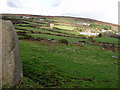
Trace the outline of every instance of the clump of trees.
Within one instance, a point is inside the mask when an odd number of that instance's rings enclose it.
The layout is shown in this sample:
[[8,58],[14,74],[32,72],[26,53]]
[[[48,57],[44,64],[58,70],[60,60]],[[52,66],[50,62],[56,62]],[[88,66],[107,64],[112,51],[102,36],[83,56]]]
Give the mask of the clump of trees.
[[60,43],[64,43],[64,44],[68,45],[68,41],[65,39],[63,38],[59,40]]

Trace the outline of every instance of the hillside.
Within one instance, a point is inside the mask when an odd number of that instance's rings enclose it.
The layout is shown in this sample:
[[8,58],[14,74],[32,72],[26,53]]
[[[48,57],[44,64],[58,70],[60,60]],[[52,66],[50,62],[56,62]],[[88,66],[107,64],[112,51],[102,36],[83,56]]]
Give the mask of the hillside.
[[[18,35],[20,43],[20,50],[22,61],[24,78],[22,79],[20,84],[15,87],[20,88],[25,88],[29,87],[34,88],[34,87],[43,88],[118,88],[118,52],[120,48],[120,43],[118,42],[119,38],[118,31],[118,26],[113,24],[99,21],[90,19],[80,18],[69,17],[57,16],[44,16],[36,15],[14,14],[3,14],[2,17],[3,20],[10,20],[12,21]],[[9,86],[4,86],[7,87]]]
[[[105,25],[105,24],[108,25],[117,26],[118,28],[118,25],[116,24],[114,24],[106,22],[96,20],[88,18],[81,18],[71,17],[69,18],[74,18],[82,20],[86,20],[93,21],[97,23]],[[6,15],[10,15],[23,16],[27,16],[40,17],[44,17],[42,18],[47,17],[51,18],[56,17],[69,17],[67,16],[48,16],[36,15],[24,14],[8,14]],[[4,15],[4,14],[3,13],[3,15]]]

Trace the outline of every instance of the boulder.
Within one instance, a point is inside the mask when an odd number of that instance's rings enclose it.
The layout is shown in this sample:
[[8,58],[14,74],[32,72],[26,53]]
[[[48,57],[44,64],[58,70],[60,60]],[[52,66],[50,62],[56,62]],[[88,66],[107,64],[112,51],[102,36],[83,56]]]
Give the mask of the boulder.
[[2,22],[0,20],[0,88],[1,90],[2,80]]
[[2,58],[0,59],[1,63],[0,64],[2,65],[0,65],[2,68],[2,76],[0,73],[0,77],[2,77],[2,85],[6,85],[6,84],[10,86],[14,86],[21,80],[23,75],[22,70],[22,65],[20,56],[19,47],[19,42],[18,37],[16,33],[15,29],[11,21],[0,21],[0,26],[2,23],[2,28],[0,28],[0,36],[2,36],[2,39],[0,39],[0,54],[2,51]]

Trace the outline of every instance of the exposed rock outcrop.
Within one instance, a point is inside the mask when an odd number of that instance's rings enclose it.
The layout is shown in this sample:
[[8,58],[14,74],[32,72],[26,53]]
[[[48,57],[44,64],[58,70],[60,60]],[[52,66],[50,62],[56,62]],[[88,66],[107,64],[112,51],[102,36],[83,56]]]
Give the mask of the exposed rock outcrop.
[[0,28],[0,37],[2,34],[2,41],[0,41],[0,46],[1,46],[2,43],[2,48],[0,47],[0,52],[2,52],[2,85],[8,84],[9,86],[13,86],[17,84],[18,81],[19,83],[19,79],[20,81],[23,75],[22,70],[22,65],[20,56],[19,47],[19,41],[14,27],[11,21],[2,21],[0,24],[2,23],[2,31]]

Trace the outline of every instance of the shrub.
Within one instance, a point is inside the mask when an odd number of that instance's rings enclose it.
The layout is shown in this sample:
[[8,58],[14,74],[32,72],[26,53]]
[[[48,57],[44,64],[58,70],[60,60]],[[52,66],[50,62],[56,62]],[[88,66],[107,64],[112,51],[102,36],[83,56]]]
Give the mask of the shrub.
[[92,41],[93,39],[93,37],[88,37],[88,41]]
[[80,33],[81,32],[85,31],[85,29],[83,28],[79,28]]
[[68,45],[68,41],[67,40],[63,38],[63,39],[58,40],[60,41],[58,42],[63,43],[67,45]]
[[102,37],[102,33],[99,33],[98,37]]

